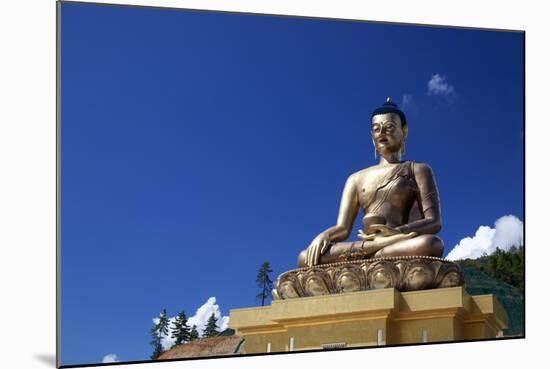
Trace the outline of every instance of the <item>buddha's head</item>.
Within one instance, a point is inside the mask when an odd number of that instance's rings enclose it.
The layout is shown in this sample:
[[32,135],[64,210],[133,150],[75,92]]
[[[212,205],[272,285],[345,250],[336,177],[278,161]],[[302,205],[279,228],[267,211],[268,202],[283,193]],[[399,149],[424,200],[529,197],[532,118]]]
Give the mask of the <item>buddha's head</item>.
[[406,118],[404,114],[390,98],[388,97],[385,103],[379,108],[375,109],[371,116],[371,133],[373,142],[375,149],[375,157],[377,152],[384,156],[389,156],[397,152],[399,159],[404,152],[405,142],[408,134],[408,130]]

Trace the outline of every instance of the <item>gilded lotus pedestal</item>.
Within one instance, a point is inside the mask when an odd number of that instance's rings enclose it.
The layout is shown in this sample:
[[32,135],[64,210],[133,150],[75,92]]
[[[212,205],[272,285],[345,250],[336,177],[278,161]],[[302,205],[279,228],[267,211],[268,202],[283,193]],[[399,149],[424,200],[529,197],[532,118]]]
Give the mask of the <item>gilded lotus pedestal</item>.
[[457,264],[440,258],[423,256],[405,256],[403,257],[392,257],[358,260],[353,260],[296,269],[285,272],[279,276],[272,292],[274,300],[326,295],[386,288],[393,288],[401,292],[429,289],[463,286],[463,272]]

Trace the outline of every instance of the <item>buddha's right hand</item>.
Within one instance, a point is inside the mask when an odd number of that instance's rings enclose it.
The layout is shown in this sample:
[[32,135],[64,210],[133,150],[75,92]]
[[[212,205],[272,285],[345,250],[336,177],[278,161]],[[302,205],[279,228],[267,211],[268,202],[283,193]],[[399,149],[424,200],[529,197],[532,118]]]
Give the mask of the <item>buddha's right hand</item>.
[[323,232],[316,237],[307,248],[306,255],[306,265],[310,267],[317,265],[322,254],[323,254],[329,249],[330,245],[330,239],[327,234]]

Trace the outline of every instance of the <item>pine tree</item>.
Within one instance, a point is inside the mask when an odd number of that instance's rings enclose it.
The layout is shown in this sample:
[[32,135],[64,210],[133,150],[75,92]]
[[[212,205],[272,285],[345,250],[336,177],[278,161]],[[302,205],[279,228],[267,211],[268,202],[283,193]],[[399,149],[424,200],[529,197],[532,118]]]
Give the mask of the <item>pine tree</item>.
[[189,337],[189,341],[193,341],[197,339],[199,339],[199,333],[198,333],[196,325],[193,325],[191,329]]
[[273,272],[268,262],[263,262],[258,272],[257,278],[256,280],[257,284],[261,289],[260,293],[255,297],[261,301],[262,306],[264,306],[265,302],[271,295],[271,291],[273,288],[273,282],[270,277],[269,273]]
[[160,355],[163,352],[161,342],[161,338],[158,336],[157,331],[157,324],[154,324],[150,332],[152,339],[149,343],[154,347],[154,351],[150,357],[152,360],[156,360]]
[[174,345],[172,347],[179,345],[190,340],[190,328],[187,324],[187,318],[184,311],[181,311],[174,320],[172,328],[172,333],[171,337],[175,339]]
[[169,322],[166,313],[166,309],[163,309],[159,317],[158,323],[154,324],[151,330],[151,335],[152,339],[149,343],[154,346],[154,351],[152,355],[151,354],[151,359],[156,360],[163,351],[162,342],[162,338],[168,336],[168,326]]
[[159,335],[159,336],[164,337],[168,336],[169,330],[169,322],[167,316],[166,309],[163,309],[159,317],[158,329]]
[[203,333],[203,338],[213,337],[218,335],[220,333],[217,329],[217,321],[213,312],[212,314],[209,318]]

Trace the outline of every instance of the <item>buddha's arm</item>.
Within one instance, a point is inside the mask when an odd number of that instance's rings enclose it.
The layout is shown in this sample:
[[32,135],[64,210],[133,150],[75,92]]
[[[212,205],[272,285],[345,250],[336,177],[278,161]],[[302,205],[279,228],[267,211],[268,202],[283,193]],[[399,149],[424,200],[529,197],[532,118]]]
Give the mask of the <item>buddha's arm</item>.
[[357,214],[359,207],[358,199],[355,181],[355,175],[351,175],[348,179],[344,188],[337,221],[336,225],[325,230],[315,237],[307,249],[306,256],[306,265],[311,266],[316,265],[319,261],[320,256],[326,252],[331,247],[331,243],[345,240],[349,235],[353,227],[353,223]]
[[419,163],[414,163],[414,174],[419,190],[417,199],[420,210],[424,218],[395,228],[400,232],[405,233],[414,232],[418,234],[435,234],[439,232],[441,228],[441,222],[439,196],[434,177],[431,169],[427,164]]
[[359,209],[359,204],[355,181],[356,183],[355,175],[351,175],[346,182],[342,196],[337,221],[335,226],[329,228],[323,232],[331,242],[338,242],[347,239],[351,232]]

